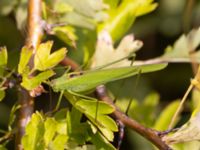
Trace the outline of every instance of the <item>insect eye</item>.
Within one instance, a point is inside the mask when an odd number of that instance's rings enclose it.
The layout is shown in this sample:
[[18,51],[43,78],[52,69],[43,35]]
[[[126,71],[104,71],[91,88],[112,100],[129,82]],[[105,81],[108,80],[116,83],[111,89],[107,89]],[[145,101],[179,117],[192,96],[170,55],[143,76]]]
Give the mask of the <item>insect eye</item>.
[[78,76],[83,75],[83,72],[77,72],[69,74],[69,78],[73,78]]

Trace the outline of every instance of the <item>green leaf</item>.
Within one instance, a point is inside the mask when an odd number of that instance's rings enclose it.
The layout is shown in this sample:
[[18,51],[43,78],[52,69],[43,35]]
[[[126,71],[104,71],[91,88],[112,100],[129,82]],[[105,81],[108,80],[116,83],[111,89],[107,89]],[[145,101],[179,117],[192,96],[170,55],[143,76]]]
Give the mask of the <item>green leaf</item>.
[[[105,114],[109,114],[113,112],[115,111],[113,110],[115,110],[113,106],[110,105],[105,102],[101,101],[95,101],[84,99],[79,99],[79,101],[77,101],[75,105],[81,107],[82,110],[86,112],[92,116],[95,116],[97,112],[97,115]],[[96,110],[97,108],[98,106],[98,110]]]
[[[176,111],[180,103],[180,102],[181,101],[177,100],[171,103],[162,111],[160,115],[157,119],[155,123],[154,128],[157,130],[167,130],[168,127],[174,114]],[[178,121],[177,119],[176,122]]]
[[8,56],[7,55],[7,51],[6,47],[0,47],[0,66],[5,66],[7,63]]
[[[108,64],[113,64],[106,67],[104,68],[112,68],[119,67],[130,66],[132,62],[131,60],[128,60],[129,57],[134,55],[132,54],[141,48],[143,44],[142,41],[136,40],[134,40],[134,36],[132,35],[128,35],[123,38],[120,43],[116,49],[114,47],[113,42],[108,32],[104,31],[103,31],[98,34],[98,39],[96,48],[95,52],[93,56],[91,67],[93,68],[102,66]],[[120,60],[122,61],[117,61]],[[112,62],[117,62],[115,63]]]
[[[188,35],[183,35],[175,42],[173,46],[168,46],[165,50],[165,54],[162,56],[161,57],[162,59],[171,60],[175,59],[176,60],[181,60],[186,62],[190,62],[191,60],[195,61],[200,62],[200,53],[199,51],[195,51],[196,49],[200,44],[200,28],[192,30]],[[190,55],[190,51],[193,51],[192,55],[191,53]]]
[[57,127],[57,123],[54,118],[47,118],[44,124],[45,128],[44,139],[46,147],[48,147],[49,144],[52,140],[56,132]]
[[144,2],[142,6],[138,7],[137,11],[136,12],[136,16],[139,16],[144,15],[148,13],[153,11],[154,10],[155,10],[158,5],[157,3],[153,3],[154,0],[144,0],[146,1],[142,1]]
[[43,71],[51,68],[55,66],[61,61],[64,59],[66,53],[66,49],[64,48],[62,48],[56,51],[51,54],[50,53],[53,43],[52,41],[48,41],[48,42],[40,44],[40,45],[36,52],[34,59],[34,69],[39,69],[37,70]]
[[[75,96],[67,92],[65,92],[64,95],[70,102],[73,106],[81,112],[85,114],[92,123],[96,125],[105,137],[107,137],[108,140],[113,141],[114,135],[113,136],[113,131],[118,131],[118,130],[116,123],[106,114],[109,114],[114,111],[113,110],[112,106],[110,106],[108,104],[99,102],[99,101],[90,100],[86,100],[79,97],[75,97]],[[108,108],[108,110],[104,110],[107,108]],[[106,106],[107,104],[108,106]]]
[[11,110],[9,119],[8,128],[10,132],[12,129],[12,125],[14,122],[16,118],[16,112],[20,107],[21,109],[21,106],[17,104],[13,105],[13,106]]
[[8,57],[7,59],[8,55],[7,57],[7,51],[6,47],[0,47],[0,76],[2,76],[4,71],[4,67],[7,65],[7,61]]
[[66,119],[66,115],[68,111],[68,109],[66,108],[62,109],[61,109],[55,113],[54,118],[57,119],[55,120],[59,122],[60,121],[64,121]]
[[75,29],[69,26],[60,26],[62,27],[57,27],[53,28],[53,30],[54,34],[64,42],[70,46],[76,47],[76,42],[75,42],[77,39],[77,37],[74,32],[75,32]]
[[104,11],[104,9],[106,9],[109,7],[105,4],[104,4],[102,0],[97,0],[93,1],[89,0],[80,0],[82,1],[76,0],[58,0],[54,2],[49,2],[53,8],[52,7],[53,10],[52,11],[46,10],[49,11],[49,16],[51,17],[52,21],[53,19],[58,20],[58,18],[54,17],[53,13],[55,13],[59,15],[59,22],[63,22],[67,24],[79,27],[90,29],[95,29],[96,26],[98,22],[101,22],[107,18],[108,18],[108,16]]
[[116,8],[118,5],[120,1],[121,0],[104,0],[105,3],[109,5],[110,9]]
[[111,34],[113,41],[115,41],[122,37],[130,28],[134,22],[137,16],[139,16],[147,13],[150,12],[156,8],[156,4],[151,2],[153,1],[151,0],[144,0],[146,1],[137,0],[131,1],[133,0],[125,0],[121,2],[121,3],[117,8],[110,11],[110,18],[103,24],[99,26],[99,31],[106,30]]
[[75,0],[66,0],[66,2],[72,6],[77,12],[86,16],[96,16],[94,15],[98,12],[96,11],[100,11],[106,8],[107,8],[107,4],[106,6],[101,0],[90,1],[92,0],[81,0],[83,1]]
[[68,4],[64,2],[58,2],[60,3],[55,3],[54,10],[55,11],[58,13],[64,13],[62,14],[67,13],[73,11],[73,7]]
[[86,143],[84,142],[87,142],[90,137],[88,137],[88,130],[90,130],[90,126],[85,122],[81,122],[81,119],[82,113],[74,107],[73,107],[71,112],[68,112],[67,115],[67,135],[69,135],[70,140],[71,140],[75,142],[79,145],[82,145]]
[[44,150],[44,143],[42,141],[44,133],[44,124],[43,119],[40,113],[38,112],[37,112],[33,114],[30,121],[26,127],[26,131],[25,134],[22,139],[22,145],[24,149],[25,150]]
[[79,99],[75,104],[75,106],[80,108],[85,115],[90,116],[91,119],[101,126],[111,130],[112,131],[118,131],[118,128],[115,122],[108,116],[105,114],[111,114],[114,110],[114,108],[108,104],[104,103],[106,102],[97,101],[93,101],[89,100]]
[[3,100],[5,96],[5,92],[4,89],[0,89],[0,101],[2,101]]
[[117,132],[118,130],[117,126],[115,122],[112,118],[107,115],[100,115],[96,117],[96,119],[90,116],[91,115],[86,115],[90,120],[93,124],[95,124],[98,129],[100,130],[103,135],[104,136],[105,136],[108,141],[112,141],[113,143],[114,137],[114,133],[112,132]]
[[26,74],[28,66],[27,66],[32,55],[33,51],[33,49],[29,49],[28,47],[24,46],[21,51],[20,55],[20,59],[18,67],[18,73],[23,74],[25,73]]
[[68,138],[66,135],[64,135],[60,134],[56,136],[54,140],[50,145],[50,150],[64,150],[66,142],[67,142]]
[[83,114],[79,111],[74,107],[73,107],[71,111],[71,117],[74,119],[71,120],[72,124],[72,127],[74,127],[78,124],[80,124],[82,115]]
[[[82,73],[84,74],[77,77],[71,78],[70,79],[70,74],[66,74],[61,77],[56,79],[51,82],[51,85],[55,92],[56,91],[69,90],[75,92],[82,92],[90,90],[101,84],[105,84],[105,83],[121,79],[125,78],[138,74],[139,72],[144,73],[150,72],[162,69],[168,65],[166,64],[155,64],[151,65],[137,66],[120,68],[110,69],[100,70],[85,72]],[[74,74],[76,73],[71,73]]]
[[116,150],[114,146],[107,141],[98,131],[96,134],[91,134],[92,140],[91,138],[92,143],[96,146],[96,149],[101,150]]
[[75,12],[71,12],[70,14],[69,12],[63,20],[65,22],[67,22],[72,25],[80,27],[85,28],[92,30],[94,30],[96,25],[96,22],[90,18],[84,16],[80,14]]
[[45,81],[49,78],[55,74],[52,70],[48,70],[43,72],[42,72],[38,74],[38,75],[31,78],[27,77],[28,76],[23,76],[22,82],[21,85],[28,90],[31,90],[35,88],[41,84],[41,83]]
[[62,121],[59,121],[57,125],[57,133],[65,135],[67,134],[66,130],[67,132],[67,126],[66,122]]

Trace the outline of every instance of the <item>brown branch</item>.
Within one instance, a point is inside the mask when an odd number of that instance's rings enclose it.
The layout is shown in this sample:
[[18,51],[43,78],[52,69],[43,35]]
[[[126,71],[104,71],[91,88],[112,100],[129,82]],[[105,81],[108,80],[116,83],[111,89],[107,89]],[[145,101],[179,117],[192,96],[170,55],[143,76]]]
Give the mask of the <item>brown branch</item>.
[[160,132],[157,131],[150,128],[147,128],[140,124],[136,121],[133,119],[129,118],[126,114],[119,110],[119,108],[114,104],[112,99],[107,95],[106,89],[104,85],[103,85],[96,87],[96,94],[99,99],[106,102],[114,107],[115,107],[115,112],[112,114],[114,118],[121,121],[125,126],[130,128],[132,129],[150,141],[161,150],[170,150],[171,148],[166,144],[162,141],[159,135]]
[[[28,27],[28,34],[26,40],[26,46],[33,48],[33,54],[41,41],[42,34],[41,19],[41,0],[29,0],[28,3],[28,23],[27,21]],[[29,95],[29,91],[28,91],[21,87],[19,87],[19,93],[18,95],[19,103],[21,106],[20,111],[19,109],[18,124],[18,130],[16,136],[16,149],[18,150],[22,150],[21,142],[22,136],[23,136],[25,132],[25,128],[27,124],[30,119],[32,114],[34,111],[34,99]],[[32,67],[33,65],[33,61],[30,61],[29,66]]]
[[72,70],[77,70],[79,67],[79,65],[74,61],[67,57],[65,57],[61,62],[60,64],[64,66],[70,66]]
[[[161,150],[171,150],[171,148],[161,140],[161,138],[159,135],[160,132],[152,129],[151,128],[147,128],[140,124],[136,121],[133,119],[129,118],[126,114],[119,110],[119,109],[113,102],[113,101],[107,94],[105,86],[102,85],[97,87],[95,92],[98,98],[101,100],[106,102],[114,107],[115,107],[115,112],[112,114],[113,116],[116,120],[120,120],[125,126],[130,128],[132,129],[150,141]],[[79,68],[78,64],[69,58],[65,58],[69,61],[65,61],[65,63],[60,63],[65,66],[68,65],[75,64],[76,67],[73,66],[72,68],[74,68],[71,70],[77,70],[75,69]],[[158,63],[159,61],[158,62],[156,61],[154,62],[153,60],[154,63]]]

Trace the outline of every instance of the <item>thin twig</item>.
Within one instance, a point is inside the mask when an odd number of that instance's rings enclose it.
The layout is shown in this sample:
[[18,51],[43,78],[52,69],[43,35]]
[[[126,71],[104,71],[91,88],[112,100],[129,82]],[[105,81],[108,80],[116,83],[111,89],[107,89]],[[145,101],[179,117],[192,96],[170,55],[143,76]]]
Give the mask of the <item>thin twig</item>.
[[[40,43],[42,34],[41,19],[41,0],[29,0],[28,3],[28,23],[27,21],[28,27],[28,34],[26,40],[26,46],[29,47],[33,48],[34,53]],[[16,148],[17,150],[21,150],[23,149],[21,143],[22,136],[23,136],[25,132],[25,128],[30,119],[32,114],[34,110],[34,99],[29,95],[29,91],[25,90],[23,87],[19,87],[19,92],[18,96],[19,100],[19,105],[20,103],[21,107],[19,111],[18,122],[18,130],[16,136]],[[31,59],[31,60],[29,63],[30,68],[33,67],[33,59]]]
[[133,119],[129,118],[126,114],[119,110],[119,108],[114,104],[112,100],[107,94],[106,89],[104,85],[103,85],[96,87],[96,94],[99,99],[105,102],[106,102],[116,108],[115,109],[115,110],[112,115],[113,115],[114,118],[121,121],[125,126],[130,128],[132,129],[150,141],[161,150],[171,150],[171,149],[166,143],[162,141],[159,135],[159,132],[150,128],[147,128],[140,124],[136,121]]
[[193,87],[193,86],[191,83],[187,90],[182,99],[180,104],[179,105],[179,106],[174,115],[169,125],[168,130],[171,130],[173,126],[174,125],[178,115],[180,114],[182,107],[183,109],[183,104],[184,104],[189,94]]

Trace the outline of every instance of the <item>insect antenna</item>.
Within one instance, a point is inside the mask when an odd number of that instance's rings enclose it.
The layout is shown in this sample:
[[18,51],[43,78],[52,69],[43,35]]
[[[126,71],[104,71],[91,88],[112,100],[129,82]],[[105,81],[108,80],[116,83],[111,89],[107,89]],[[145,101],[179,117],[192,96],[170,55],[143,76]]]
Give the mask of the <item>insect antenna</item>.
[[133,53],[129,54],[128,56],[126,56],[114,61],[104,65],[96,67],[93,69],[91,70],[99,70],[107,67],[119,62],[126,59],[131,59],[131,64],[129,65],[132,65],[134,61],[136,56],[135,53]]
[[[140,72],[138,72],[136,80],[135,85],[133,89],[133,92],[131,97],[134,96],[136,90],[140,79],[141,74],[141,70],[138,71]],[[132,103],[132,98],[130,98],[129,101],[128,105],[126,109],[125,114],[127,115],[129,110]]]
[[[123,79],[122,83],[120,84],[120,88],[118,88],[117,94],[114,99],[113,101],[115,104],[118,98],[121,93],[122,89],[121,91],[122,87],[124,87],[125,83],[126,83],[127,79]],[[137,56],[134,55],[130,55],[127,57],[125,57],[131,59],[130,67],[131,65],[132,67],[135,60],[135,57]]]

